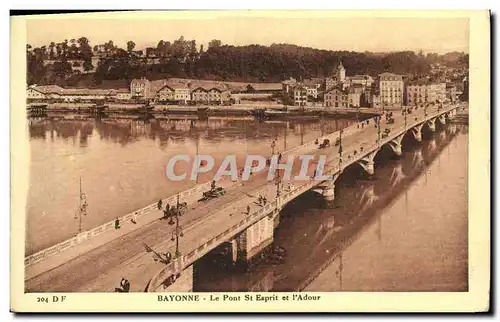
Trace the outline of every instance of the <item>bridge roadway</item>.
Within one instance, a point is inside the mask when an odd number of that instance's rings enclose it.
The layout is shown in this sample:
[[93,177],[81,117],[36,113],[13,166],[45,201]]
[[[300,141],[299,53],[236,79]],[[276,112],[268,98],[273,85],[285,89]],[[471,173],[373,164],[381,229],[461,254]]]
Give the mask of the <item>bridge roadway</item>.
[[[131,291],[143,291],[151,278],[165,267],[161,264],[153,261],[151,254],[145,252],[143,242],[158,251],[175,253],[175,245],[171,238],[173,228],[163,221],[155,221],[113,241],[83,254],[55,268],[27,280],[25,284],[27,291],[48,291],[111,292],[117,286],[122,276],[131,281]],[[190,205],[189,209],[181,218],[180,224],[184,229],[184,235],[180,241],[180,250],[182,254],[187,254],[239,223],[247,217],[246,210],[247,205],[251,204],[251,213],[260,207],[254,203],[259,195],[266,196],[268,200],[276,199],[276,184],[266,180],[267,170],[252,176],[251,181],[239,182],[230,189],[226,195],[205,204],[198,203]],[[379,135],[372,119],[369,125],[361,127],[346,131],[342,139],[344,155],[361,146],[372,146]],[[314,145],[310,146],[306,144],[287,155],[312,154],[324,154],[329,156],[328,161],[332,169],[338,161],[338,147],[334,146],[321,150]],[[382,129],[396,130],[404,124],[404,118],[400,113],[394,112],[395,124],[386,124],[382,120]],[[421,108],[408,115],[408,125],[416,116],[422,123],[425,109]],[[301,164],[294,162],[293,173],[298,173]],[[429,116],[436,116],[436,107],[428,109]],[[334,133],[329,136],[333,142],[338,133]],[[313,165],[307,172],[312,175]],[[296,185],[304,182],[291,182]],[[447,109],[438,113],[445,113]],[[287,154],[283,157],[286,161]]]

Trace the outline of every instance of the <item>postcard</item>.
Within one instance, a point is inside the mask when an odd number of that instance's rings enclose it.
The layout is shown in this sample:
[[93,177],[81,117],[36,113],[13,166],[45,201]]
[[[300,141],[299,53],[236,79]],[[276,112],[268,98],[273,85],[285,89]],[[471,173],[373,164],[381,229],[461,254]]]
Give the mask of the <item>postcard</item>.
[[53,14],[11,17],[11,311],[20,312],[481,312],[489,310],[490,260],[489,162],[490,122],[490,12],[483,11],[184,11]]

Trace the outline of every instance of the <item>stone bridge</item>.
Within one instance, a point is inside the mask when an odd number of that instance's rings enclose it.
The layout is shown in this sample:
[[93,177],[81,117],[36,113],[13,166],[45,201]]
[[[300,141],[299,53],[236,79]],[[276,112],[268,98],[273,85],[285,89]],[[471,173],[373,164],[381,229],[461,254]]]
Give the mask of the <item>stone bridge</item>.
[[[444,106],[420,107],[408,114],[401,111],[393,111],[393,122],[388,122],[382,117],[376,117],[357,124],[357,128],[365,128],[356,138],[347,143],[342,142],[342,131],[334,133],[331,138],[340,138],[340,145],[321,150],[327,157],[326,165],[322,172],[329,179],[325,180],[292,181],[285,189],[281,189],[269,203],[256,208],[252,206],[252,210],[247,213],[243,210],[234,212],[224,219],[215,220],[215,216],[223,216],[222,213],[208,216],[202,220],[188,233],[193,236],[190,242],[184,243],[181,251],[182,255],[163,267],[149,282],[145,290],[149,292],[180,292],[191,291],[193,286],[193,263],[215,248],[225,243],[232,248],[233,260],[243,257],[244,260],[249,260],[273,242],[274,227],[279,219],[279,211],[289,202],[307,191],[311,190],[322,195],[328,201],[333,201],[335,197],[335,182],[347,167],[354,166],[359,166],[370,175],[374,174],[374,160],[377,154],[384,149],[388,149],[398,157],[402,154],[403,137],[408,136],[419,143],[422,139],[422,131],[425,127],[430,132],[436,131],[436,123],[444,124],[457,113],[458,105]],[[276,182],[269,182],[260,191],[264,194],[276,189]],[[395,172],[391,180],[397,182],[401,180],[402,173]],[[211,222],[218,222],[214,226]],[[238,199],[233,202],[238,204]]]

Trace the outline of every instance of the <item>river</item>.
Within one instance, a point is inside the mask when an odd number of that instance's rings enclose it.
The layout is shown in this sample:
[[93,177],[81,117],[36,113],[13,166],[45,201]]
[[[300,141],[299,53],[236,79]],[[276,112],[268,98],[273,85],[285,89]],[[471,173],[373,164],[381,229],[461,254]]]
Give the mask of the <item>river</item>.
[[[337,119],[283,122],[256,122],[253,118],[235,117],[225,117],[202,120],[186,117],[182,119],[170,120],[92,119],[71,120],[50,118],[31,120],[29,127],[30,149],[30,178],[27,205],[26,255],[28,255],[74,236],[79,230],[79,220],[76,216],[79,205],[79,183],[81,178],[83,192],[88,202],[87,215],[82,217],[82,231],[88,230],[195,185],[194,181],[182,181],[174,184],[166,179],[165,168],[170,157],[179,154],[188,154],[192,157],[196,154],[212,154],[217,162],[229,154],[236,154],[238,162],[242,162],[246,154],[271,154],[271,142],[275,139],[277,151],[283,151],[326,134],[337,131],[355,121],[347,119]],[[215,170],[199,176],[199,182],[206,182],[212,177]]]
[[468,127],[463,125],[448,125],[434,134],[424,132],[424,141],[420,144],[405,144],[401,158],[395,159],[384,153],[375,159],[375,177],[369,178],[362,176],[354,166],[337,180],[335,205],[326,207],[320,197],[311,192],[307,192],[290,203],[281,211],[279,224],[274,231],[274,241],[270,249],[280,247],[287,252],[279,258],[272,256],[269,250],[250,267],[232,266],[230,256],[214,252],[196,263],[194,269],[194,291],[351,291],[468,291],[468,250],[467,175]]

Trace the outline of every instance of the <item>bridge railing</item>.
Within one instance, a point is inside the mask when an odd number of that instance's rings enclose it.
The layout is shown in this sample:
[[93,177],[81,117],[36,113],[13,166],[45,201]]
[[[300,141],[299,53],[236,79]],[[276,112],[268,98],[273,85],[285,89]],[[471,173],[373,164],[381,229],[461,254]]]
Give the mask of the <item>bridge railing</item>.
[[[340,134],[340,130],[335,132],[319,137],[304,144],[303,145],[297,146],[286,151],[284,152],[287,153],[292,153],[300,149],[302,149],[306,147],[311,147],[322,143],[325,139],[330,139],[328,140],[332,141],[337,138]],[[344,135],[348,135],[353,134],[362,130],[362,129],[359,125],[363,122],[357,122],[355,123],[342,129],[343,136]],[[371,117],[369,122],[373,122]],[[317,139],[318,143],[315,143]]]
[[[114,229],[115,220],[113,220],[108,222],[87,231],[82,232],[73,237],[49,247],[25,257],[24,264],[28,266],[41,261],[60,252],[68,249],[105,232]],[[121,224],[128,223],[133,218],[134,214],[139,218],[152,212],[153,211],[159,211],[157,207],[157,203],[154,203],[118,218]],[[194,187],[178,193],[181,203],[184,199],[207,190],[211,188],[211,182],[205,182]],[[168,203],[172,205],[176,204],[177,198],[177,193],[171,196],[162,200],[163,205]],[[221,184],[232,183],[229,177],[224,177],[218,182]]]

